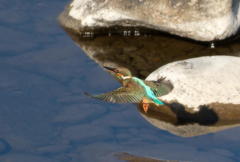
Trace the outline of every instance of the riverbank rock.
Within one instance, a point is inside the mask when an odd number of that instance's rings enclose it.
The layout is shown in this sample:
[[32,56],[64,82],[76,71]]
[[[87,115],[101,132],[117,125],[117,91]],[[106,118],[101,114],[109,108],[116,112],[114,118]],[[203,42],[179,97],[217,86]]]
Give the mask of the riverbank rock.
[[166,32],[183,37],[203,41],[207,41],[222,40],[236,34],[240,25],[240,17],[239,0],[150,0],[152,1],[143,0],[73,0],[66,8],[64,12],[59,17],[61,25],[65,28],[78,32],[85,31],[94,28],[107,28],[115,26],[130,27],[143,27]]

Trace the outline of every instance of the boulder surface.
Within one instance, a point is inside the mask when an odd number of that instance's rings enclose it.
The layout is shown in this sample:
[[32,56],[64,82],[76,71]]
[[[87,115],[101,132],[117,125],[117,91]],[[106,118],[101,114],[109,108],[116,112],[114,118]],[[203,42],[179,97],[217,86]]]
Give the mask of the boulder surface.
[[161,97],[161,100],[169,102],[173,101],[194,109],[198,110],[199,106],[204,105],[209,105],[214,104],[219,105],[223,104],[225,105],[230,104],[239,105],[239,110],[240,108],[240,58],[232,56],[205,56],[207,57],[202,57],[178,61],[171,63],[165,65],[156,70],[147,77],[146,80],[157,80],[160,78],[164,78],[172,83],[174,88],[170,93],[166,95]]
[[238,31],[240,23],[239,0],[150,0],[95,0],[73,0],[66,8],[64,12],[60,16],[60,23],[66,28],[79,32],[92,28],[96,28],[100,27],[106,28],[114,26],[133,27],[143,27],[166,32],[176,35],[202,41],[207,41],[222,40],[233,35]]

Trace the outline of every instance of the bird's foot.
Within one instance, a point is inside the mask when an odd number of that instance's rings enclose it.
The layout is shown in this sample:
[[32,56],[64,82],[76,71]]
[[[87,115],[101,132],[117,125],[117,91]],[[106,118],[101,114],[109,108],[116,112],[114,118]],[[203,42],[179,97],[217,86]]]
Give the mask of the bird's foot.
[[147,112],[149,108],[149,103],[148,99],[144,98],[142,102],[143,106],[142,104],[144,112],[147,113]]
[[143,109],[146,114],[149,108],[149,104],[147,103],[143,103]]

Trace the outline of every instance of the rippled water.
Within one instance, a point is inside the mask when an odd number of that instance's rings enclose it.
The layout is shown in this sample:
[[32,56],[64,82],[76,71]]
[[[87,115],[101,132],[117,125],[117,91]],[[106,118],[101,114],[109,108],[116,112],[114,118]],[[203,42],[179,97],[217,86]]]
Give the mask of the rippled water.
[[[0,2],[0,33],[1,37],[0,52],[0,156],[0,162],[87,162],[118,161],[114,154],[123,152],[142,157],[152,157],[160,159],[187,161],[212,161],[225,162],[240,161],[239,148],[240,144],[239,137],[240,131],[238,127],[221,132],[188,138],[178,137],[151,125],[142,118],[135,105],[121,105],[105,103],[93,100],[83,95],[84,91],[97,93],[116,89],[119,85],[109,74],[105,72],[77,46],[73,42],[67,34],[58,26],[56,18],[68,1],[64,0],[39,0],[29,1],[7,0]],[[135,71],[138,76],[144,77],[152,70],[149,66],[149,70],[141,72]],[[137,65],[131,69],[137,69]]]

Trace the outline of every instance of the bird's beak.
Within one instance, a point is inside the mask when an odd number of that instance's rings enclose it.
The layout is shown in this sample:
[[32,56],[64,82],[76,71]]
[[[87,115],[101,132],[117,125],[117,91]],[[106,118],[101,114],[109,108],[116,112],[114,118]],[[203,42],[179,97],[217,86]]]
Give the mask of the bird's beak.
[[108,70],[116,79],[120,81],[121,79],[122,81],[123,74],[119,73],[117,69],[117,68],[110,67],[104,66],[104,68]]
[[116,71],[116,68],[115,68],[104,66],[104,68],[112,72],[116,73],[115,69]]

